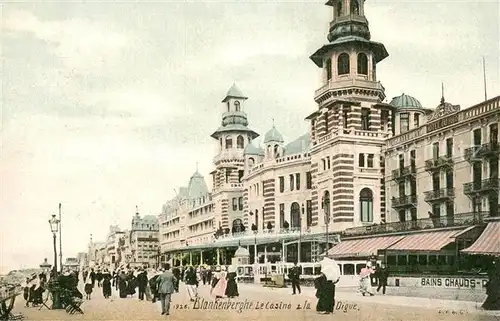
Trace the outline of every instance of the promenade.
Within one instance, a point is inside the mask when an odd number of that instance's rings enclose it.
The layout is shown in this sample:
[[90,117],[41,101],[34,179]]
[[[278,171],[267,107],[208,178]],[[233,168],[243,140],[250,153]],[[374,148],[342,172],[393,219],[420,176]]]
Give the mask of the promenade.
[[[69,315],[63,310],[51,310],[24,307],[24,302],[20,296],[16,304],[15,312],[24,314],[27,320],[149,320],[271,320],[323,320],[327,319],[344,320],[406,320],[461,320],[496,321],[500,320],[500,313],[494,313],[478,310],[479,303],[464,301],[441,300],[384,295],[377,295],[373,297],[364,297],[354,292],[338,291],[337,296],[337,308],[333,316],[315,314],[315,307],[314,288],[304,288],[302,295],[291,295],[291,288],[267,288],[256,285],[239,284],[240,297],[236,299],[231,299],[235,304],[228,306],[222,306],[217,309],[197,309],[190,300],[182,283],[181,290],[173,296],[171,312],[169,316],[161,316],[160,304],[137,300],[137,293],[134,298],[120,299],[114,289],[112,298],[104,299],[101,292],[101,288],[96,287],[91,300],[82,304],[85,315]],[[213,301],[209,293],[210,285],[200,285],[199,290],[200,300]]]

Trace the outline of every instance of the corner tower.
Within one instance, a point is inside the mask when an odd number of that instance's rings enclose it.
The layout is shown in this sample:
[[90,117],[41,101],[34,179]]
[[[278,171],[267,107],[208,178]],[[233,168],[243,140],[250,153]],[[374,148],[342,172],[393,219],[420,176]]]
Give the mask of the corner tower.
[[[329,0],[325,4],[332,9],[332,17],[327,36],[328,42],[315,52],[310,58],[323,71],[320,86],[315,92],[314,98],[319,108],[307,118],[311,123],[310,130],[312,171],[314,186],[312,198],[313,204],[313,221],[317,223],[319,230],[324,229],[324,225],[330,224],[329,228],[333,231],[366,224],[379,223],[385,216],[384,173],[381,158],[381,150],[386,140],[392,133],[392,106],[383,102],[385,98],[385,89],[377,79],[376,72],[376,65],[389,56],[383,44],[372,41],[367,19],[365,15],[364,0]],[[324,199],[330,204],[326,208],[330,215],[324,216]]]
[[239,224],[243,224],[243,187],[242,180],[244,173],[244,149],[259,135],[248,127],[248,122],[247,115],[244,110],[244,105],[247,99],[234,83],[222,101],[222,122],[220,127],[210,136],[217,141],[217,152],[213,161],[215,168],[212,172],[213,182],[213,196],[215,217],[214,227],[231,228]]

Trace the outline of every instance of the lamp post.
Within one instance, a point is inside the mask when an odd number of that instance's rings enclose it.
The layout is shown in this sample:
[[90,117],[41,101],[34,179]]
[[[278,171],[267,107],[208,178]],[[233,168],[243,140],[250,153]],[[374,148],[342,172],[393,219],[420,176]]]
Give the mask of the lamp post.
[[53,234],[53,241],[54,261],[54,270],[57,271],[57,247],[56,242],[57,234],[59,226],[59,222],[61,222],[55,217],[57,216],[53,214],[51,219],[49,221],[50,227]]
[[324,217],[326,229],[325,237],[326,239],[326,251],[324,252],[328,251],[329,247],[329,237],[328,228],[330,220],[330,200],[329,193],[327,192],[325,192],[325,194],[323,198],[323,203]]
[[302,239],[301,241],[302,233],[302,216],[303,216],[305,211],[305,207],[304,204],[302,204],[301,209],[301,213],[299,216],[299,238],[298,249],[297,254],[298,252],[298,258],[297,262],[300,263],[301,261],[301,245]]

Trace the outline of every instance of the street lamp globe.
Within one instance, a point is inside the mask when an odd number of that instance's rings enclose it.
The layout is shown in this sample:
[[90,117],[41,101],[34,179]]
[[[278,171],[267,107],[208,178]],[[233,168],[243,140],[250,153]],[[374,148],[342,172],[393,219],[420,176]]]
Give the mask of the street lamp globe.
[[49,221],[50,227],[53,234],[54,232],[54,234],[58,232],[59,220],[57,219],[55,214],[53,214],[51,219]]

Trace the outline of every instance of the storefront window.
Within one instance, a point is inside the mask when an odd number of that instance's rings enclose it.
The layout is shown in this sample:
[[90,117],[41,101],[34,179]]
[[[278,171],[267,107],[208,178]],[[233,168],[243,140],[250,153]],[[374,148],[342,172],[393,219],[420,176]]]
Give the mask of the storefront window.
[[427,256],[425,255],[419,255],[418,260],[419,265],[427,265]]
[[362,269],[366,267],[366,264],[362,263],[364,264],[356,264],[356,274],[359,274],[360,273]]
[[441,265],[446,265],[447,263],[447,257],[442,255],[438,256],[438,264]]
[[412,265],[417,265],[418,263],[417,259],[417,255],[410,255],[409,258],[409,264]]
[[437,261],[437,259],[436,255],[430,255],[428,261],[428,265],[431,266],[436,265]]
[[398,265],[397,264],[396,256],[390,255],[391,256],[387,256],[387,264],[390,266]]
[[407,256],[405,255],[398,255],[398,265],[407,265]]

